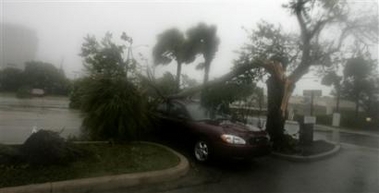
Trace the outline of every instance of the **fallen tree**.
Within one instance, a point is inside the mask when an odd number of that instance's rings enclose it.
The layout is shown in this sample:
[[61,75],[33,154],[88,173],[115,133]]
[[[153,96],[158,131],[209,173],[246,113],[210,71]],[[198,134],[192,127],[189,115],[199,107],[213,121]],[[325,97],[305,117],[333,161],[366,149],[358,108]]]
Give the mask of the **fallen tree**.
[[[285,34],[281,28],[265,22],[258,24],[258,29],[252,32],[250,38],[250,42],[241,50],[239,59],[236,60],[234,70],[214,80],[210,81],[206,84],[184,90],[174,95],[169,98],[179,98],[191,96],[200,91],[205,87],[209,87],[232,79],[247,72],[253,73],[257,79],[262,80],[266,78],[268,101],[267,128],[276,149],[288,148],[288,138],[284,134],[284,128],[287,112],[288,103],[296,84],[304,75],[308,73],[311,66],[332,66],[339,57],[349,57],[349,53],[341,54],[341,48],[345,49],[349,43],[353,42],[367,45],[367,42],[378,42],[378,19],[377,14],[366,15],[370,12],[357,16],[353,16],[349,6],[345,1],[337,1],[293,0],[284,6],[296,17],[300,30],[300,34]],[[333,34],[329,34],[332,30]]]

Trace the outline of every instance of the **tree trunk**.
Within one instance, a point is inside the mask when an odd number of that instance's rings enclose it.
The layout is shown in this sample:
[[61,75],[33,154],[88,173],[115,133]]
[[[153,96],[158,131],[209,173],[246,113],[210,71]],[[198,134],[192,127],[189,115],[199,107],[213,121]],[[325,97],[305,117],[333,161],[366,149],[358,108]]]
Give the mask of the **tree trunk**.
[[210,61],[208,60],[205,61],[204,74],[203,83],[204,87],[201,94],[201,101],[204,106],[207,103],[206,98],[208,94],[208,87],[209,89],[208,83],[209,77],[210,65]]
[[339,109],[340,99],[340,90],[338,90],[337,93],[337,97],[336,101],[337,99],[336,104],[336,112],[339,113]]
[[274,143],[274,147],[272,148],[276,149],[280,148],[283,144],[285,118],[281,109],[282,101],[284,96],[285,86],[282,81],[278,80],[278,79],[271,75],[268,79],[266,83],[267,84],[268,106],[267,120],[266,125],[266,129],[270,136],[273,143]]
[[181,70],[182,64],[181,62],[177,62],[177,67],[176,82],[177,82],[176,87],[177,91],[181,90],[180,89],[180,82]]
[[355,116],[357,117],[358,116],[359,106],[359,99],[357,96],[355,103],[356,103],[355,112]]
[[205,61],[204,73],[203,84],[206,85],[209,79],[210,64],[210,61]]

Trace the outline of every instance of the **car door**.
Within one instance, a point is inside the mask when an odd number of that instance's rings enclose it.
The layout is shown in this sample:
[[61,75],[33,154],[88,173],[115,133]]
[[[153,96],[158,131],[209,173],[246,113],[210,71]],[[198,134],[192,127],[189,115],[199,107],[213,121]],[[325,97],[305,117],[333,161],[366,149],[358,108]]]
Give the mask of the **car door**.
[[168,112],[166,120],[167,120],[167,129],[169,132],[169,136],[174,140],[182,141],[183,142],[187,140],[189,138],[190,132],[188,127],[189,125],[190,118],[187,111],[186,110],[185,106],[179,103],[175,102],[171,102],[167,103]]

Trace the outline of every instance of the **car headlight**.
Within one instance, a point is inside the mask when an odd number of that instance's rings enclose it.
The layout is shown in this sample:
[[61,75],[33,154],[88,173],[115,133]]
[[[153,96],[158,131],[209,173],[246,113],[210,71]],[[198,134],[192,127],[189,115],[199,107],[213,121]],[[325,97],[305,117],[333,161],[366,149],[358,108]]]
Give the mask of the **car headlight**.
[[246,141],[240,137],[233,135],[227,134],[223,134],[222,136],[221,134],[221,139],[225,142],[231,144],[239,144],[243,145],[246,144]]

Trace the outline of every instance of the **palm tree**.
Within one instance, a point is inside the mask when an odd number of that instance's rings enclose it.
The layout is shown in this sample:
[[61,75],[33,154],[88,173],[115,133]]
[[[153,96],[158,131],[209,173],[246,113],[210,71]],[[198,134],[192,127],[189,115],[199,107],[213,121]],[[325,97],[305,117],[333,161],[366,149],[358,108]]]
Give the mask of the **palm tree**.
[[171,28],[173,29],[169,29],[158,35],[158,41],[153,49],[153,56],[154,64],[157,65],[161,64],[165,65],[171,63],[174,59],[177,64],[177,72],[176,74],[177,90],[179,90],[180,84],[180,79],[182,63],[190,63],[195,59],[195,55],[190,55],[187,48],[188,43],[184,36],[182,32],[176,28]]
[[199,69],[204,69],[204,76],[203,83],[205,84],[207,83],[209,79],[209,75],[210,67],[211,63],[214,58],[215,54],[218,50],[218,46],[220,42],[220,40],[217,36],[217,30],[216,26],[212,25],[207,25],[204,23],[200,23],[196,26],[191,28],[187,31],[188,41],[190,45],[189,46],[188,50],[190,50],[190,53],[199,54],[203,55],[204,59],[204,63],[200,63],[197,67]]

